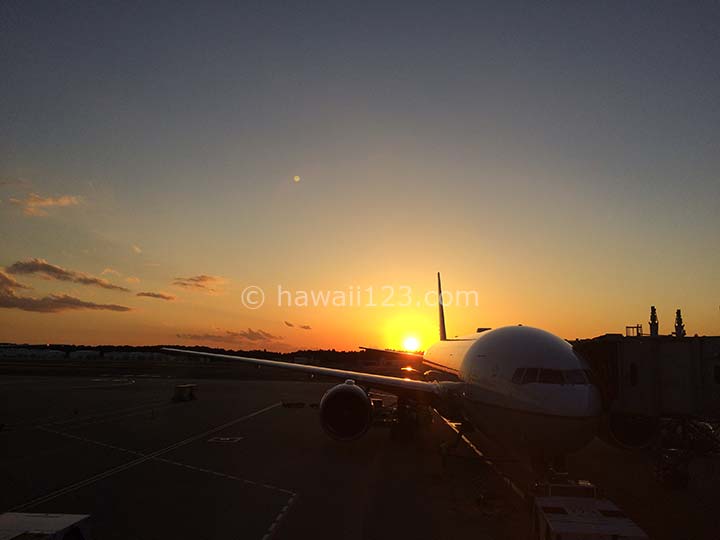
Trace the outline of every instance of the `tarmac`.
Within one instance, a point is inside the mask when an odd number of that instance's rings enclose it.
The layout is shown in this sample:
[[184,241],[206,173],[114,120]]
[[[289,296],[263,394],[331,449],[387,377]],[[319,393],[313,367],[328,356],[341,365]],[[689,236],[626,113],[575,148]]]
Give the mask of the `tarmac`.
[[[527,494],[533,479],[524,465],[506,459],[503,450],[479,432],[468,436],[477,451],[494,462],[489,466],[465,443],[445,455],[440,448],[455,438],[455,432],[438,416],[411,441],[395,441],[386,425],[374,425],[362,439],[347,444],[331,440],[319,426],[317,404],[329,383],[274,380],[195,379],[157,374],[122,375],[111,373],[80,376],[40,376],[33,372],[0,375],[0,513],[9,511],[90,514],[93,539],[278,539],[311,538],[383,539],[387,538],[508,540],[528,538],[531,506],[516,493]],[[660,486],[654,478],[652,457],[646,452],[622,451],[596,440],[581,452],[567,459],[572,477],[590,479],[653,539],[720,540],[720,462],[716,457],[694,460],[689,489],[677,492]],[[185,402],[171,401],[176,384],[197,383],[197,400]],[[378,395],[388,407],[395,398]]]
[[[529,524],[528,508],[467,447],[459,447],[452,456],[442,457],[439,445],[454,438],[454,432],[438,417],[412,441],[393,441],[386,426],[376,425],[361,440],[346,444],[329,439],[319,426],[316,407],[328,383],[283,381],[194,380],[144,376],[49,377],[16,375],[0,377],[0,464],[0,511],[90,514],[93,539],[191,539],[392,538],[450,538],[499,539],[522,538]],[[176,403],[170,400],[176,383],[197,383],[197,400]],[[389,406],[392,397],[381,396]]]

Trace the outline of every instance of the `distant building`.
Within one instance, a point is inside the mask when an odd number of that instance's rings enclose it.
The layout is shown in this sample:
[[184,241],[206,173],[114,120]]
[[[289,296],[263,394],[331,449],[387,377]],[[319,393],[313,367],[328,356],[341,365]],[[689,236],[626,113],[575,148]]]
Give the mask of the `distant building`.
[[95,359],[100,358],[101,352],[97,350],[77,350],[69,353],[69,358],[76,360],[82,360]]
[[9,358],[48,359],[61,359],[66,357],[65,352],[58,350],[42,348],[29,348],[7,347],[2,347],[0,350],[0,357]]
[[[163,362],[173,359],[173,357],[167,354],[149,351],[145,352],[137,351],[108,351],[103,355],[104,361],[117,362],[132,362],[136,361],[147,362]],[[175,361],[180,361],[177,357]]]

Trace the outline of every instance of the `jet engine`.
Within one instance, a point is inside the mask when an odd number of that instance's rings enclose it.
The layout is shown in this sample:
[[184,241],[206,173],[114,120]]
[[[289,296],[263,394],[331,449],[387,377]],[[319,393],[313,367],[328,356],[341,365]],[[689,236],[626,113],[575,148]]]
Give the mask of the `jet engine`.
[[357,439],[363,435],[369,428],[372,422],[372,416],[373,412],[371,400],[362,388],[358,387],[351,379],[342,384],[336,385],[328,390],[322,398],[319,407],[320,420],[323,428],[328,435],[336,440],[349,441]]

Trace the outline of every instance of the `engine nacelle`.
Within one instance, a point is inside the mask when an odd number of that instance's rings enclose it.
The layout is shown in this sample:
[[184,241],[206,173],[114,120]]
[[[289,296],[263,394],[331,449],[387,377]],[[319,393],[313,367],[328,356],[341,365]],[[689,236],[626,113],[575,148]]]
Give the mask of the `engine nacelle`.
[[322,398],[319,407],[320,420],[323,428],[333,439],[347,441],[358,439],[368,430],[372,422],[372,404],[367,394],[350,379],[343,384],[337,385],[329,389]]

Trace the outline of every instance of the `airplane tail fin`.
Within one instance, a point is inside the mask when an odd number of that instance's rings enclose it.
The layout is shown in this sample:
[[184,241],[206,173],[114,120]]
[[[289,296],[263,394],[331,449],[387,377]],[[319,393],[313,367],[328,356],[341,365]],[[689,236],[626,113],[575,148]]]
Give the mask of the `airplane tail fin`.
[[447,340],[445,321],[443,302],[441,283],[440,272],[437,273],[438,289],[438,297],[439,319],[439,326],[440,340],[442,341]]

